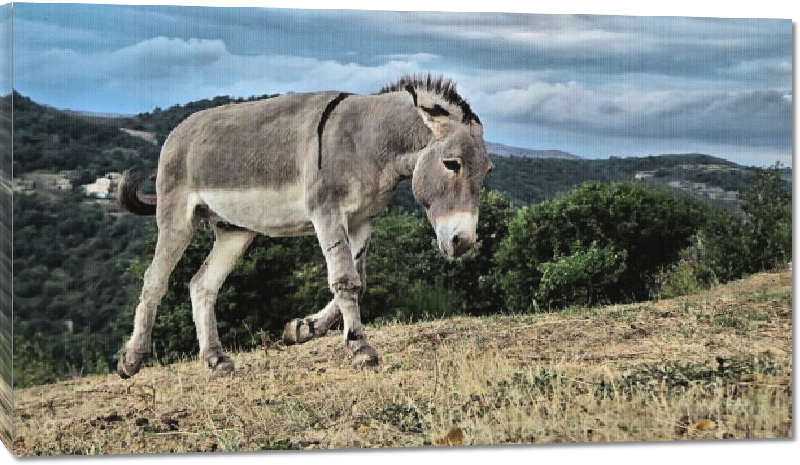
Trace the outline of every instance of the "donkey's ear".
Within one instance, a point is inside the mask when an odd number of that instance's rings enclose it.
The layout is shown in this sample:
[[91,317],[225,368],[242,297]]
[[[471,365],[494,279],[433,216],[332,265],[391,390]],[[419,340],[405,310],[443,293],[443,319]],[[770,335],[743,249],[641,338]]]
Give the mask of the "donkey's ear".
[[450,124],[449,115],[450,117],[450,112],[439,104],[431,102],[424,102],[420,101],[416,108],[426,125],[430,128],[433,133],[434,138],[441,138],[446,134]]
[[447,116],[430,116],[425,110],[419,110],[425,124],[432,130],[434,140],[444,137],[449,131],[452,122]]
[[417,107],[417,110],[428,128],[433,132],[433,139],[439,139],[445,136],[450,125],[450,120],[448,120],[446,116],[431,116],[424,108]]

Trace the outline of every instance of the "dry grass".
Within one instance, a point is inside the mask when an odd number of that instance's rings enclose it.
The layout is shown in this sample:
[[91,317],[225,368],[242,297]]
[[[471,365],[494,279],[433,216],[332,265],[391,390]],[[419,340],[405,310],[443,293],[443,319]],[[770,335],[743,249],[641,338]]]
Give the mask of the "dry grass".
[[10,451],[11,447],[11,404],[12,396],[11,390],[4,379],[0,378],[0,440]]
[[391,325],[368,329],[372,340],[384,360],[377,371],[353,372],[339,337],[330,336],[299,346],[237,354],[235,376],[211,381],[205,378],[197,361],[149,368],[127,382],[112,375],[20,390],[15,397],[15,455],[86,454],[317,448],[420,446],[430,444],[489,444],[790,437],[792,433],[792,293],[790,272],[759,275],[694,296],[660,302],[577,310],[557,314],[449,319],[414,325]]

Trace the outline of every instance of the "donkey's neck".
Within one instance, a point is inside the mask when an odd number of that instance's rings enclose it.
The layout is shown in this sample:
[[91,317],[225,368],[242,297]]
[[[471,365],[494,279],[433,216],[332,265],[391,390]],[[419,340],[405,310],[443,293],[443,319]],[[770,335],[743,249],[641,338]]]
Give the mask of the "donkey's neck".
[[400,155],[395,158],[392,168],[396,175],[396,183],[411,178],[415,167],[421,152],[419,151]]
[[432,134],[413,105],[410,96],[405,92],[399,92],[399,97],[409,100],[405,105],[398,105],[395,115],[396,124],[392,125],[390,138],[393,142],[388,150],[386,167],[395,179],[393,179],[395,185],[403,180],[411,178],[417,162],[422,151],[432,140]]

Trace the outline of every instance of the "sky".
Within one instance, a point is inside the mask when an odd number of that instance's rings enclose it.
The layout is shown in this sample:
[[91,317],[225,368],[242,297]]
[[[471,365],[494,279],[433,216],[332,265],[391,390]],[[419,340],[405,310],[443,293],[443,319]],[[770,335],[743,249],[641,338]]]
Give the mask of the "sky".
[[438,73],[457,80],[459,92],[484,122],[486,140],[535,149],[560,149],[588,158],[675,153],[707,153],[749,165],[792,164],[792,20],[485,13],[365,11],[14,3],[14,88],[38,102],[60,108],[114,114],[136,113],[221,95],[240,96],[324,90],[370,93],[408,73]]

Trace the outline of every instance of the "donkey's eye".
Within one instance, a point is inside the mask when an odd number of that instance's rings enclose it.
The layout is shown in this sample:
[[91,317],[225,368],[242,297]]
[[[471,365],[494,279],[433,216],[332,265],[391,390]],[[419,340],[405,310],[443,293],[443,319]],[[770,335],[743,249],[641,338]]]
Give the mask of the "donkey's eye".
[[449,170],[454,172],[455,174],[459,174],[461,167],[461,162],[457,159],[444,159],[443,162],[444,166]]

